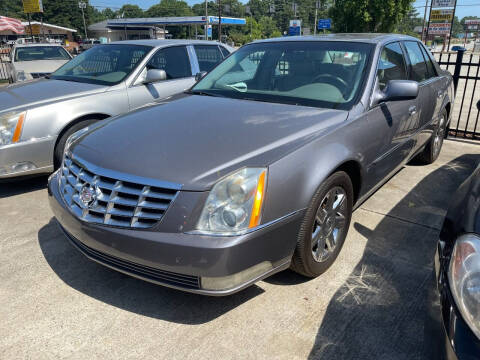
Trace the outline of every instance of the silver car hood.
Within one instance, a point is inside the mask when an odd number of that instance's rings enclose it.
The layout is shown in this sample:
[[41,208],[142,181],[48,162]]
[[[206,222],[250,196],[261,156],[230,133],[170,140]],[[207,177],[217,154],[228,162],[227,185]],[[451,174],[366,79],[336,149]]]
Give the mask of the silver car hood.
[[68,62],[70,60],[40,60],[36,61],[25,61],[12,63],[16,71],[22,70],[26,73],[51,73],[58,69],[61,66]]
[[118,173],[122,178],[127,174],[179,184],[186,190],[199,191],[208,189],[221,177],[244,166],[264,167],[272,163],[338,126],[349,117],[347,111],[334,110],[279,104],[194,95],[167,104],[150,107],[127,114],[97,125],[89,132],[79,138],[71,147],[73,157],[93,165],[93,172],[97,167]]
[[44,79],[40,79],[13,84],[0,89],[0,112],[7,111],[22,110],[77,97],[80,97],[92,94],[99,93],[106,91],[109,87],[98,85],[75,82],[58,80]]

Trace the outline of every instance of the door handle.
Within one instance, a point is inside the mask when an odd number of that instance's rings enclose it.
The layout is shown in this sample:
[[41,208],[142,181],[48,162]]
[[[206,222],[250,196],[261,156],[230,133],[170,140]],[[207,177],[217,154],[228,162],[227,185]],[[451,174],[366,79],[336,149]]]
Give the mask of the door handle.
[[411,106],[409,109],[409,114],[412,116],[416,114],[417,112],[417,107],[415,106]]

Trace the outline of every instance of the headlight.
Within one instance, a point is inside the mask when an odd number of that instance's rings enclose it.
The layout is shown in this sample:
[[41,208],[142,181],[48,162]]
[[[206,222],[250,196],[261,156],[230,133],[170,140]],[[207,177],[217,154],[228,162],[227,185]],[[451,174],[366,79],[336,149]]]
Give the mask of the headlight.
[[17,113],[11,112],[1,115],[0,116],[0,146],[18,142],[20,139],[24,123],[26,112]]
[[213,188],[208,197],[197,226],[199,231],[221,235],[230,235],[242,233],[250,228],[254,228],[260,224],[263,202],[265,193],[267,169],[263,168],[245,168],[233,174],[218,182]]
[[473,234],[466,234],[458,238],[454,247],[450,263],[448,276],[450,286],[455,302],[463,317],[477,337],[480,337],[480,237]]

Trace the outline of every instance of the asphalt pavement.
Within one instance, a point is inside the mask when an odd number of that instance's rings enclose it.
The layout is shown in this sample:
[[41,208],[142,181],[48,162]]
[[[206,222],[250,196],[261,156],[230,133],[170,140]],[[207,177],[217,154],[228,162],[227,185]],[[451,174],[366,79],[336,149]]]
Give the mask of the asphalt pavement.
[[428,350],[440,344],[437,328],[433,259],[440,226],[454,191],[480,161],[480,144],[450,140],[445,143],[440,159],[431,166],[408,165],[354,213],[348,238],[336,263],[320,278],[308,280],[290,271],[284,271],[237,294],[222,298],[203,297],[172,290],[123,275],[86,259],[69,244],[58,228],[47,203],[46,177],[11,183],[0,183],[0,359],[94,359],[307,359],[425,359],[430,357]]

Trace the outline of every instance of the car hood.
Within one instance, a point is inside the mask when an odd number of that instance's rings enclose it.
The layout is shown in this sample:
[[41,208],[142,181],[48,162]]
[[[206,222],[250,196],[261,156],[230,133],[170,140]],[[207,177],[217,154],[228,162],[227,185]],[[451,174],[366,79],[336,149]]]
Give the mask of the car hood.
[[87,95],[106,91],[109,87],[98,85],[67,81],[46,79],[40,79],[38,80],[28,81],[15,84],[0,88],[0,112],[4,111],[21,110],[26,109],[75,97],[85,96]]
[[454,241],[459,234],[466,233],[476,233],[480,235],[480,166],[479,164],[475,171],[465,180],[452,197],[452,202],[447,213],[442,231],[441,237],[446,240]]
[[267,166],[282,157],[337,126],[347,118],[349,112],[297,106],[193,95],[167,104],[142,109],[110,120],[100,124],[73,143],[70,149],[75,159],[81,160],[107,170],[179,184],[185,190],[200,191],[209,189],[220,178],[244,166],[259,167]]
[[22,70],[26,73],[51,73],[58,69],[61,66],[70,60],[40,60],[38,61],[28,61],[16,62],[13,64],[14,68],[18,71]]

